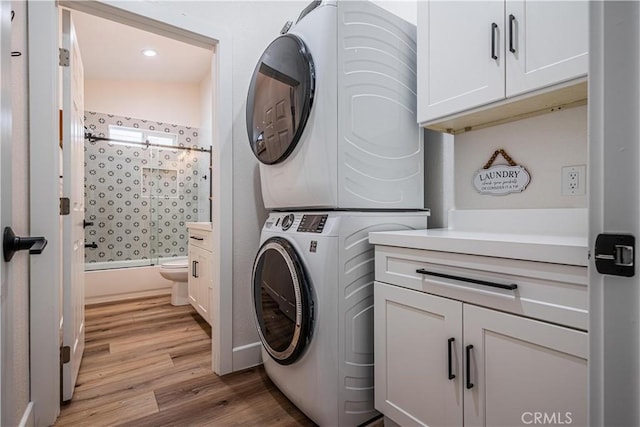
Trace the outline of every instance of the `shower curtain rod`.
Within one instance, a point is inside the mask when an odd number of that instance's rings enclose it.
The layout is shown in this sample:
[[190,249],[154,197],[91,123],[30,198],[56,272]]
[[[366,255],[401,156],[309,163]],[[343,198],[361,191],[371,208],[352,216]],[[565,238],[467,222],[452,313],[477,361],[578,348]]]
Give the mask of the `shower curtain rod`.
[[154,147],[165,148],[175,150],[185,150],[192,151],[205,152],[212,153],[211,149],[189,147],[169,145],[164,144],[150,143],[148,140],[144,142],[138,142],[123,140],[101,137],[94,136],[93,134],[85,132],[85,140],[90,142],[101,141],[114,142],[127,144],[138,145],[148,147]]

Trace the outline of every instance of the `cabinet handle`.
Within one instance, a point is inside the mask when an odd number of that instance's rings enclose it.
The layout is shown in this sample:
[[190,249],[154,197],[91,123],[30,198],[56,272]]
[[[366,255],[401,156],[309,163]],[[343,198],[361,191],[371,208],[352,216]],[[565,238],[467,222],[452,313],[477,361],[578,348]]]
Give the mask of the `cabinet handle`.
[[452,380],[456,378],[456,375],[452,373],[452,343],[456,340],[453,337],[448,339],[448,376],[449,380]]
[[491,26],[491,58],[497,61],[498,57],[496,54],[496,40],[497,42],[496,34],[498,27],[497,23],[492,23]]
[[440,273],[432,272],[422,269],[417,269],[416,273],[450,279],[481,285],[503,289],[512,290],[516,290],[519,286],[516,284],[502,284],[485,281],[477,279],[474,279],[456,276]]
[[202,241],[205,239],[201,237],[191,236],[190,235],[190,239],[199,240],[197,241]]
[[470,389],[474,387],[474,385],[470,380],[471,373],[470,364],[471,366],[470,358],[471,350],[475,347],[472,345],[467,345],[466,348],[466,389]]
[[516,22],[516,18],[513,14],[509,14],[509,51],[512,53],[516,53],[516,50],[514,46],[514,32],[515,34],[514,23]]
[[194,261],[194,277],[197,278],[199,277],[197,271],[197,269],[198,261]]

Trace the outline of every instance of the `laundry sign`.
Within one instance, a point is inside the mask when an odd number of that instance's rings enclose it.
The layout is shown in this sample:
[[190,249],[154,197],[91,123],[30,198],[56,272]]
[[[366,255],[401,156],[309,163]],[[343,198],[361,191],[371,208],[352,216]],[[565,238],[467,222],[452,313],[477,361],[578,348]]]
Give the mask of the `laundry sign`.
[[[496,151],[482,169],[478,170],[474,176],[473,181],[474,186],[480,194],[499,195],[504,195],[512,193],[518,193],[524,191],[529,183],[531,178],[527,170],[521,165],[516,164],[508,154],[502,149]],[[500,153],[509,164],[507,165],[492,165],[496,158]]]

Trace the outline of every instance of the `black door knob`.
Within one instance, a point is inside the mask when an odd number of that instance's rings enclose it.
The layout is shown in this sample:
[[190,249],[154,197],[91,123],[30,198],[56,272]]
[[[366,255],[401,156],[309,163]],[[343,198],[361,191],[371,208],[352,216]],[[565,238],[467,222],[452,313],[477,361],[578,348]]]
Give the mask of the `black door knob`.
[[98,245],[94,242],[90,243],[86,243],[85,241],[84,247],[87,248],[97,249]]
[[29,250],[29,254],[41,254],[48,243],[45,237],[22,237],[16,236],[11,227],[5,227],[3,234],[3,254],[5,262],[9,262],[17,251],[24,250]]
[[89,226],[93,226],[94,224],[94,222],[93,221],[89,221],[83,220],[83,228],[85,228]]

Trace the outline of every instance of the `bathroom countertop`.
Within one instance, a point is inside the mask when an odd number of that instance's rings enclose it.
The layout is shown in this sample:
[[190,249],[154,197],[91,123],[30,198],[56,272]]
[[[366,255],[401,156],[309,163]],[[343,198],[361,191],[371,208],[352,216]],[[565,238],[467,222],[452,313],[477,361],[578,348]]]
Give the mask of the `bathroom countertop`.
[[212,229],[212,223],[210,222],[187,222],[186,225],[187,229],[195,229],[207,231],[211,231]]

